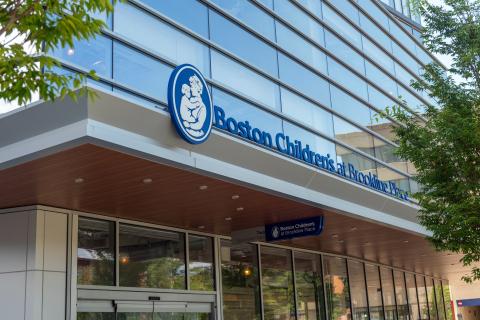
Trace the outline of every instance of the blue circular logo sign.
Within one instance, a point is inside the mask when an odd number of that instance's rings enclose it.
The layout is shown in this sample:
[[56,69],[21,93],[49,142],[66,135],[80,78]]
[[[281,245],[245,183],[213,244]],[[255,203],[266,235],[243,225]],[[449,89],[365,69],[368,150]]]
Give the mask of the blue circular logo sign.
[[175,68],[170,77],[168,88],[168,105],[172,120],[178,133],[188,142],[192,144],[198,144],[204,142],[208,137],[212,128],[212,121],[213,107],[211,95],[205,80],[200,71],[190,64],[184,64]]

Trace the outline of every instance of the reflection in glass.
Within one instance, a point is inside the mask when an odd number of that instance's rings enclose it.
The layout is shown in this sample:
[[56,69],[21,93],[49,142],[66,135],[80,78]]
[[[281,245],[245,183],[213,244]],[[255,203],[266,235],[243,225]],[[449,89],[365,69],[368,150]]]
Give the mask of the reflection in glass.
[[381,280],[382,284],[382,290],[384,306],[385,314],[385,320],[396,320],[397,318],[396,303],[394,287],[392,270],[384,267],[380,267]]
[[446,320],[448,320],[452,319],[452,304],[451,300],[450,289],[448,281],[443,280],[442,283],[443,295],[446,312]]
[[421,319],[425,320],[429,319],[429,314],[427,298],[426,290],[425,285],[425,279],[424,277],[420,275],[416,275],[416,282],[417,286],[418,300],[420,311],[420,315],[419,319]]
[[361,56],[351,47],[341,40],[331,32],[325,30],[325,39],[326,47],[330,52],[334,53],[336,57],[345,62],[351,67],[360,73],[360,74],[365,75],[365,59]]
[[277,76],[278,69],[277,64],[277,55],[276,50],[249,32],[222,16],[213,11],[210,11],[209,21],[210,25],[210,36],[211,40],[217,43],[222,47],[231,52],[255,66],[274,76]]
[[116,320],[115,313],[111,312],[79,312],[78,311],[76,320]]
[[280,78],[286,83],[303,93],[314,99],[325,106],[330,106],[330,100],[329,85],[327,81],[321,77],[286,56],[282,54],[279,54],[279,68]]
[[408,301],[410,306],[410,310],[411,320],[416,320],[420,319],[419,312],[419,307],[418,303],[416,286],[415,279],[415,274],[405,273],[406,285]]
[[119,259],[120,281],[120,286],[150,288],[185,289],[185,266],[184,235],[180,233],[120,224],[119,249],[120,255]]
[[113,77],[116,81],[129,86],[136,90],[166,103],[167,98],[166,96],[169,77],[173,68],[162,63],[135,50],[115,42],[114,45],[114,64]]
[[241,65],[222,54],[212,49],[211,54],[212,78],[219,81],[232,88],[276,110],[280,111],[279,86],[268,79],[261,76],[255,72]]
[[208,38],[208,11],[207,7],[197,0],[180,0],[182,1],[174,0],[142,0],[142,2],[148,5],[190,29],[202,35],[203,37]]
[[349,285],[348,281],[346,261],[342,258],[329,256],[324,256],[323,259],[324,283],[328,315],[328,320],[345,320],[352,319],[351,315],[350,304]]
[[117,315],[116,320],[152,320],[153,318],[153,313],[149,312],[118,312]]
[[358,261],[348,260],[348,272],[351,298],[352,312],[354,320],[364,320],[368,319],[368,309],[367,294],[365,286],[365,277],[364,264]]
[[209,237],[190,235],[188,236],[189,250],[189,266],[190,288],[191,290],[214,291],[214,278],[213,255],[213,239]]
[[73,48],[68,47],[55,49],[51,54],[56,57],[81,67],[88,71],[93,70],[99,75],[110,79],[112,75],[112,40],[103,36],[99,35],[94,38],[87,41],[85,40],[81,41],[75,40]]
[[433,279],[431,278],[426,277],[425,280],[426,282],[427,300],[428,298],[430,320],[437,320],[438,318],[437,308],[436,303],[435,291],[433,281]]
[[345,163],[346,175],[349,177],[355,178],[355,172],[350,172],[349,164],[353,165],[355,169],[365,175],[369,175],[370,172],[373,176],[377,174],[376,166],[375,162],[349,149],[343,147],[337,144],[336,146],[337,160],[338,163]]
[[409,320],[409,307],[407,301],[405,282],[404,273],[400,271],[394,270],[394,279],[396,298],[397,303],[398,319],[401,320]]
[[154,313],[153,318],[153,320],[208,320],[212,319],[211,314],[207,313],[188,313],[168,312],[162,312],[158,313]]
[[302,141],[302,149],[309,145],[309,149],[317,153],[330,158],[335,159],[335,148],[332,142],[312,133],[311,132],[285,121],[284,122],[284,130],[285,136],[289,136],[290,142],[291,143],[295,140]]
[[375,155],[374,150],[373,140],[373,136],[360,128],[355,126],[336,116],[333,116],[334,123],[335,137],[336,139],[345,143],[350,146],[373,156]]
[[[402,190],[406,191],[410,191],[410,186],[409,182],[408,177],[381,165],[378,165],[377,168],[379,180],[380,179],[384,181],[391,181],[395,183],[396,187]],[[402,170],[406,171],[406,164]]]
[[295,319],[295,308],[292,269],[292,264],[290,250],[266,247],[261,247],[261,265],[263,294],[264,320],[280,320]]
[[[120,2],[118,2],[115,7],[114,31],[128,38],[145,48],[168,58],[177,64],[188,63],[192,64],[196,67],[206,76],[210,75],[209,68],[209,50],[207,46],[152,15],[148,14],[144,11],[135,6]],[[151,36],[157,34],[162,36]]]
[[330,87],[331,97],[332,109],[345,116],[366,127],[371,125],[371,110],[366,106],[362,103],[345,92],[335,86],[331,85]]
[[436,279],[434,281],[435,290],[436,302],[438,313],[439,320],[445,320],[445,313],[444,302],[442,294],[442,288],[440,280]]
[[335,30],[344,38],[348,40],[354,44],[357,48],[361,48],[361,35],[359,31],[355,29],[352,25],[339,15],[331,8],[327,4],[323,2],[322,4],[323,14],[323,18],[325,22]]
[[328,72],[332,79],[364,100],[368,100],[367,84],[364,80],[359,77],[339,63],[331,58],[327,57]]
[[240,0],[213,0],[213,2],[258,32],[269,39],[275,42],[275,34],[274,21],[273,17],[268,14],[250,1]]
[[282,112],[294,118],[299,121],[307,124],[317,130],[329,136],[333,135],[332,115],[324,109],[312,103],[287,89],[281,88],[282,108]]
[[78,226],[77,272],[77,283],[80,285],[115,285],[115,226],[114,222],[97,220],[79,217]]
[[232,117],[241,121],[248,121],[252,128],[259,128],[272,134],[272,135],[283,131],[281,118],[278,117],[238,98],[223,91],[213,87],[212,91],[213,101],[215,105],[221,107],[225,112],[227,117]]
[[257,260],[257,249],[256,245],[248,244],[232,245],[231,241],[222,240],[221,245],[222,295],[223,293],[223,315],[225,320],[239,320],[248,319],[257,320],[261,319],[259,280]]
[[320,258],[320,255],[300,252],[294,252],[295,274],[295,286],[297,294],[297,320],[303,320],[324,319],[325,311],[324,303],[325,304],[323,291],[322,274]]
[[370,320],[383,320],[384,316],[382,298],[382,290],[380,280],[379,268],[378,266],[366,264],[365,266],[367,286],[368,297],[370,317]]

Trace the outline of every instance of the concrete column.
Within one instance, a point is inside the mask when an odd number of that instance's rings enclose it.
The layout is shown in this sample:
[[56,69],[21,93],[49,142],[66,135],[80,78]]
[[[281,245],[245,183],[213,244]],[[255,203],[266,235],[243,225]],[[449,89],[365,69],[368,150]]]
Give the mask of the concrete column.
[[67,248],[67,236],[68,220],[66,214],[41,210],[32,207],[32,209],[21,211],[5,210],[0,213],[0,307],[2,319],[47,320],[66,320],[66,314]]

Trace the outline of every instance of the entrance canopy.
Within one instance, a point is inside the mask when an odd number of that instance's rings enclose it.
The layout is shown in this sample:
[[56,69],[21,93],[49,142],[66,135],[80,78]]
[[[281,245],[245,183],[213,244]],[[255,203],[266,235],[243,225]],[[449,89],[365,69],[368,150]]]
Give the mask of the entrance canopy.
[[351,256],[434,276],[448,278],[448,273],[461,271],[457,255],[436,252],[424,237],[429,234],[416,222],[417,206],[378,193],[311,168],[221,132],[213,132],[208,142],[198,146],[191,146],[180,140],[169,121],[169,115],[161,108],[148,107],[98,91],[98,98],[93,102],[81,97],[79,105],[67,100],[40,104],[0,118],[0,209],[31,205],[45,205],[230,236],[245,236],[244,241],[261,239],[247,236],[251,230],[261,230],[265,224],[324,215],[324,231],[318,236],[295,239],[279,243],[297,247]]

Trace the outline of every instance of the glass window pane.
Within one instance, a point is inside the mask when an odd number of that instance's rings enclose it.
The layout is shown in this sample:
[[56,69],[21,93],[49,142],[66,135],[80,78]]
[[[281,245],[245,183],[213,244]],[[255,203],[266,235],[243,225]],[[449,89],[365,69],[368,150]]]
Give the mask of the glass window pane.
[[363,29],[367,35],[368,35],[378,43],[385,49],[389,52],[392,52],[392,41],[389,36],[385,33],[367,17],[363,14],[361,12],[360,17],[360,23]]
[[315,129],[329,136],[333,135],[332,115],[322,108],[306,100],[294,93],[281,87],[282,111],[286,114],[296,119],[309,125]]
[[419,312],[419,308],[418,303],[416,286],[415,279],[415,274],[405,273],[406,283],[406,285],[408,300],[410,307],[410,312],[411,318],[409,319],[415,320],[420,319]]
[[355,50],[337,37],[332,33],[325,31],[325,38],[326,48],[332,52],[339,59],[348,63],[348,65],[363,75],[365,74],[365,62],[363,57],[358,54]]
[[166,96],[168,83],[172,68],[158,61],[139,52],[118,43],[114,43],[114,66],[113,75],[115,80],[121,83],[129,86],[136,90],[161,101],[166,102],[167,98]]
[[442,294],[442,288],[440,280],[436,279],[434,281],[435,289],[436,303],[438,311],[439,320],[445,320],[445,313],[444,302]]
[[319,71],[326,72],[326,56],[321,50],[281,23],[277,21],[276,23],[277,27],[277,43],[286,50]]
[[364,264],[356,261],[348,260],[348,273],[351,297],[353,320],[363,320],[368,319],[368,310],[367,295],[365,285],[365,281]]
[[418,297],[418,301],[420,309],[420,315],[419,319],[429,319],[429,314],[427,298],[425,284],[425,279],[424,277],[420,275],[416,275],[416,280]]
[[316,16],[321,19],[322,19],[322,11],[321,6],[322,2],[318,0],[298,0],[298,2],[302,4],[304,6],[311,12]]
[[[378,176],[380,180],[386,181],[390,182],[395,185],[395,188],[403,190],[409,192],[410,190],[410,186],[409,182],[408,177],[405,176],[382,165],[378,164],[377,166]],[[393,190],[389,185],[389,191],[393,194],[399,196],[398,191]],[[406,166],[402,169],[406,172]]]
[[265,247],[261,247],[261,265],[263,293],[264,319],[269,320],[283,319],[281,320],[295,319],[295,308],[293,282],[291,254],[289,250],[276,248]]
[[319,319],[324,319],[325,312],[324,307],[325,302],[323,292],[322,273],[320,259],[320,255],[300,252],[295,252],[294,255],[296,288],[297,296],[297,319],[302,320]]
[[111,78],[112,66],[112,40],[106,37],[98,35],[96,38],[85,41],[74,41],[74,45],[73,48],[68,47],[55,49],[52,53],[52,55],[66,61],[81,67],[88,71],[93,70],[99,75],[104,77]]
[[134,226],[121,224],[119,238],[119,258],[120,286],[131,287],[154,288],[179,289],[185,289],[185,244],[184,235],[180,233]]
[[77,283],[80,285],[115,285],[115,226],[114,222],[90,219],[79,217],[78,226],[77,272]]
[[247,31],[213,11],[210,11],[210,36],[211,40],[217,43],[225,49],[231,52],[260,69],[262,69],[272,75],[277,75],[277,57],[276,50]]
[[111,312],[110,313],[104,312],[78,312],[77,315],[77,320],[115,320],[116,318],[115,313]]
[[373,156],[374,152],[373,138],[371,134],[366,132],[359,128],[341,119],[336,116],[333,116],[334,122],[335,138],[340,141],[344,142],[350,146]]
[[[284,130],[285,136],[288,136],[291,144],[293,144],[295,140],[302,141],[302,149],[308,145],[310,150],[329,158],[335,159],[335,149],[334,144],[330,141],[323,138],[313,133],[288,122],[284,120]],[[293,157],[295,155],[289,154]]]
[[385,316],[385,320],[397,320],[396,304],[395,291],[393,280],[392,270],[384,267],[380,267],[380,271],[382,284],[382,290],[384,306]]
[[359,23],[359,11],[353,4],[348,1],[350,0],[336,0],[330,3],[340,10],[339,11],[345,15],[350,19],[356,24],[358,25]]
[[[337,158],[337,162],[345,164],[346,175],[354,179],[358,178],[358,172],[363,173],[361,174],[368,176],[371,172],[372,176],[377,174],[375,162],[349,149],[343,147],[339,145],[336,146]],[[351,171],[349,164],[353,166],[357,172]]]
[[255,106],[229,94],[219,89],[213,88],[212,92],[213,94],[213,101],[215,105],[221,107],[225,112],[227,117],[232,117],[241,121],[248,121],[252,128],[259,128],[271,133],[272,135],[283,131],[282,122],[281,118],[278,117]]
[[450,289],[448,281],[443,280],[442,283],[443,294],[444,302],[446,310],[446,320],[449,320],[453,319],[452,308],[452,304],[450,292]]
[[274,18],[249,1],[241,0],[213,0],[213,2],[258,32],[270,40],[275,41]]
[[337,257],[327,256],[323,256],[324,285],[326,298],[328,318],[330,320],[345,320],[352,319],[351,315],[350,304],[349,283],[347,273],[347,268],[345,259]]
[[389,30],[389,20],[386,14],[374,4],[372,0],[358,0],[358,4],[366,10],[366,12],[374,18],[374,20],[381,24],[386,30]]
[[374,60],[374,61],[378,63],[388,71],[392,74],[395,74],[394,62],[392,58],[389,56],[381,49],[375,44],[369,40],[365,37],[362,37],[363,43],[363,49],[364,53]]
[[304,12],[296,6],[289,0],[275,0],[275,11],[283,18],[298,30],[305,34],[319,45],[324,46],[324,42],[323,27],[316,21],[310,17]]
[[282,54],[279,54],[279,60],[280,78],[286,83],[323,104],[323,105],[330,106],[330,95],[328,82],[316,74]]
[[249,69],[235,62],[224,55],[213,50],[211,53],[212,74],[212,78],[221,82],[233,89],[243,93],[248,96],[276,110],[280,111],[279,87],[271,81],[263,77]]
[[405,284],[404,273],[400,271],[394,270],[394,278],[396,298],[397,303],[398,319],[401,320],[409,320],[409,308],[407,303],[406,290]]
[[250,319],[255,320],[261,319],[259,279],[257,259],[257,249],[256,245],[248,244],[232,245],[231,241],[222,240],[221,245],[222,290],[223,298],[223,319],[228,320]]
[[431,278],[426,277],[425,279],[426,283],[427,298],[427,300],[428,298],[430,319],[433,320],[438,320],[437,308],[436,305],[435,292],[434,288],[433,279]]
[[368,99],[371,104],[378,109],[383,110],[387,109],[385,108],[387,107],[391,107],[398,104],[381,92],[375,88],[370,85],[368,85]]
[[[114,31],[139,44],[145,48],[168,58],[177,64],[188,63],[195,65],[205,76],[209,76],[209,50],[207,46],[189,36],[159,19],[147,13],[135,6],[120,2],[118,2],[115,8]],[[152,36],[153,34],[162,36]]]
[[351,42],[358,48],[362,48],[361,40],[361,36],[360,32],[353,27],[353,26],[340,16],[332,9],[324,3],[322,3],[323,17],[324,21],[336,31],[344,38]]
[[376,84],[376,85],[380,87],[393,97],[397,97],[397,85],[395,81],[387,75],[374,65],[367,61],[365,65],[366,67],[366,74],[369,80]]
[[328,72],[332,79],[334,80],[344,87],[365,100],[367,100],[368,96],[367,89],[367,85],[365,81],[346,68],[345,67],[329,57],[327,57]]
[[198,236],[194,235],[188,235],[189,267],[190,289],[192,290],[213,291],[215,287],[214,281],[213,250],[213,239],[209,237]]
[[380,280],[380,275],[378,266],[366,264],[365,266],[367,285],[368,297],[370,317],[370,320],[383,320],[384,316],[382,300],[382,290]]
[[371,110],[366,106],[358,100],[354,98],[349,94],[340,89],[335,86],[331,85],[330,87],[332,108],[339,113],[345,116],[366,127],[371,125]]
[[206,7],[197,0],[184,0],[180,1],[176,0],[164,0],[160,1],[156,0],[142,0],[142,2],[155,9],[190,29],[202,35],[203,37],[208,38],[208,12]]

